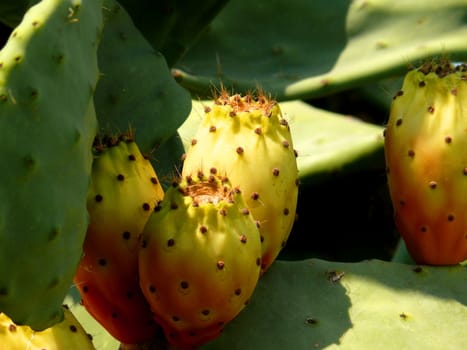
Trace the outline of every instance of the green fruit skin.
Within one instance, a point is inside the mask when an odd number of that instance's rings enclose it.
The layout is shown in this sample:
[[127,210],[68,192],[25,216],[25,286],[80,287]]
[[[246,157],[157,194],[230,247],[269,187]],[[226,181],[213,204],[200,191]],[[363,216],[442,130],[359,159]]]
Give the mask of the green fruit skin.
[[226,181],[211,175],[209,179],[190,178],[189,185],[184,181],[174,187],[169,188],[161,204],[151,216],[143,232],[139,256],[140,286],[150,304],[156,320],[163,328],[169,341],[182,349],[192,349],[218,336],[225,325],[240,313],[250,299],[256,286],[260,274],[261,256],[261,247],[259,231],[240,194],[232,189]]
[[401,90],[397,93],[392,104],[388,123],[385,134],[385,148],[388,183],[395,214],[395,222],[412,258],[419,264],[446,265],[456,264],[467,259],[467,92],[467,66],[463,65],[455,71],[450,64],[430,66],[428,63],[418,69],[410,71],[406,76]]
[[90,221],[83,249],[84,254],[75,276],[74,281],[82,297],[82,303],[86,309],[113,337],[126,344],[138,344],[152,338],[159,328],[152,318],[150,307],[139,288],[138,269],[138,258],[139,236],[156,204],[162,200],[164,194],[156,174],[149,160],[143,157],[136,142],[129,140],[121,140],[116,145],[106,148],[97,155],[93,163],[91,184],[88,196],[88,206]]
[[98,79],[97,48],[102,27],[101,2],[96,0],[43,0],[28,11],[20,25],[14,29],[8,41],[0,53],[0,127],[3,132],[0,163],[0,276],[0,312],[4,312],[17,324],[28,325],[35,330],[43,330],[60,321],[63,316],[61,305],[69,289],[81,255],[88,220],[86,197],[90,178],[92,159],[91,147],[97,128],[92,96]]
[[277,257],[290,235],[295,218],[298,194],[298,171],[295,152],[288,122],[282,115],[279,105],[274,101],[262,96],[256,101],[249,96],[241,97],[237,95],[229,96],[224,93],[212,105],[208,107],[189,149],[187,150],[183,165],[182,176],[194,175],[199,171],[208,173],[214,169],[218,174],[226,175],[234,186],[240,188],[252,215],[260,226],[262,242],[262,273],[266,271]]

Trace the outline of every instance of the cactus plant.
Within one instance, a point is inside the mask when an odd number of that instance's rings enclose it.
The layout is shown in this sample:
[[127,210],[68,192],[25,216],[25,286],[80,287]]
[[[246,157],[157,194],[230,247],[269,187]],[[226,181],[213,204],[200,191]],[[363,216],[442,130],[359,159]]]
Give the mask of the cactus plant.
[[91,170],[92,155],[90,147],[96,130],[96,122],[92,98],[98,76],[97,63],[97,49],[102,23],[99,1],[78,0],[68,1],[45,0],[29,10],[0,53],[0,127],[6,131],[3,140],[1,165],[4,170],[0,176],[1,189],[0,274],[0,310],[8,315],[16,324],[27,324],[37,331],[47,328],[63,318],[61,304],[68,290],[81,255],[87,223],[86,196]]
[[[300,177],[299,218],[284,250],[259,283],[249,306],[225,327],[225,333],[204,348],[281,348],[308,349],[397,348],[418,349],[461,348],[467,340],[462,332],[465,317],[465,267],[431,267],[397,264],[398,259],[410,263],[401,241],[394,255],[396,239],[385,173],[382,130],[393,94],[398,90],[407,66],[441,54],[457,61],[467,60],[465,0],[428,1],[408,0],[336,0],[331,7],[327,1],[219,1],[120,1],[66,0],[4,0],[0,5],[0,42],[6,42],[5,34],[12,34],[1,54],[2,105],[38,117],[51,126],[46,137],[38,138],[45,128],[30,128],[0,111],[4,142],[0,143],[4,164],[0,178],[1,207],[0,234],[0,311],[12,298],[11,287],[17,277],[26,277],[32,282],[14,290],[24,314],[17,321],[30,322],[29,315],[48,319],[48,325],[60,321],[60,302],[68,278],[60,279],[56,293],[41,293],[42,286],[53,285],[50,263],[60,261],[61,272],[70,270],[82,248],[79,240],[59,235],[69,229],[51,230],[60,253],[55,255],[42,240],[25,240],[31,232],[44,236],[27,224],[28,210],[44,205],[36,223],[48,225],[74,204],[85,217],[86,189],[89,180],[91,156],[90,144],[96,130],[89,90],[92,94],[101,133],[118,133],[133,127],[144,155],[148,156],[167,188],[181,169],[182,142],[189,146],[193,128],[200,124],[207,102],[198,102],[199,97],[210,99],[222,86],[235,93],[248,93],[259,87],[277,99],[292,131]],[[93,338],[97,350],[117,350],[119,344],[80,304],[76,286],[71,286],[67,302]],[[51,29],[59,27],[54,15],[42,17],[32,28],[20,24],[24,11],[35,3],[44,8],[51,4],[66,11],[66,23],[60,32]],[[77,110],[88,110],[88,119],[80,126],[83,144],[64,156],[70,133],[64,125],[77,117]],[[12,159],[21,159],[42,178],[28,179]],[[58,59],[66,69],[44,70],[50,57]],[[158,332],[152,343],[161,348],[172,348]],[[16,269],[32,265],[36,263],[31,273],[18,274]],[[357,261],[381,256],[394,262]],[[100,41],[100,14],[104,17],[105,31]],[[325,256],[347,263],[308,259]],[[329,244],[325,250],[315,237],[324,237]],[[120,349],[142,348],[140,344],[123,344]],[[192,113],[180,129],[190,109],[190,94],[194,100]],[[96,16],[92,35],[88,13]],[[85,232],[86,220],[72,232]],[[96,44],[100,77],[97,87]],[[5,224],[17,220],[14,232]],[[19,58],[14,66],[4,57]],[[380,85],[384,78],[396,84]],[[56,299],[54,312],[47,304]],[[37,104],[24,103],[35,96]],[[283,259],[306,259],[297,263]],[[53,181],[41,181],[52,174]],[[22,60],[15,52],[25,52]],[[60,205],[55,200],[61,190]],[[73,5],[83,4],[78,12]],[[86,12],[92,2],[94,11]],[[69,36],[69,28],[77,32]]]

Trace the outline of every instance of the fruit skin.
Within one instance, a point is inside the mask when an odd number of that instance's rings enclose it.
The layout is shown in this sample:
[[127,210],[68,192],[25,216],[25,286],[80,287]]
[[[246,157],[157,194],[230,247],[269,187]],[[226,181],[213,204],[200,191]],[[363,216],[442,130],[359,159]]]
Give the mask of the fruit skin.
[[19,26],[15,28],[0,53],[0,128],[3,132],[0,148],[0,223],[0,312],[4,312],[17,324],[26,324],[36,330],[43,330],[60,321],[63,316],[61,305],[69,289],[81,255],[88,220],[86,198],[91,170],[92,156],[91,147],[97,128],[93,100],[93,92],[98,80],[97,48],[102,28],[101,2],[97,0],[43,0],[28,10]]
[[261,247],[259,231],[238,190],[232,188],[226,179],[212,174],[206,177],[189,177],[168,189],[164,199],[151,216],[143,232],[139,256],[140,286],[150,304],[156,320],[164,329],[167,339],[181,349],[192,349],[218,336],[225,325],[240,313],[248,302],[255,288],[260,275],[261,255]]
[[149,305],[146,301],[139,287],[138,270],[138,258],[139,236],[156,204],[163,199],[164,194],[158,178],[149,160],[142,155],[136,142],[130,136],[123,136],[119,139],[111,138],[96,143],[95,149],[99,150],[93,163],[91,183],[87,203],[90,219],[83,250],[84,254],[75,276],[74,281],[82,297],[82,304],[93,317],[106,328],[109,333],[123,343],[132,344],[141,343],[153,337],[159,328],[153,320]]
[[2,349],[15,350],[72,350],[95,350],[92,341],[92,337],[86,333],[82,326],[66,306],[61,306],[64,313],[64,319],[53,326],[42,331],[33,331],[30,327],[16,325],[5,313],[0,313],[0,342]]
[[427,63],[415,70],[409,71],[404,80],[402,88],[396,95],[392,104],[388,123],[385,134],[385,151],[388,183],[395,214],[396,225],[413,259],[419,264],[446,265],[456,264],[467,259],[467,90],[467,66],[463,65],[455,68],[448,62],[442,61],[438,63]]
[[288,122],[282,115],[278,104],[261,93],[256,100],[250,95],[243,96],[237,95],[230,96],[224,90],[211,107],[206,107],[204,116],[198,130],[184,159],[182,176],[194,175],[199,170],[208,173],[214,168],[218,174],[227,176],[234,187],[239,187],[253,216],[260,226],[262,241],[262,273],[266,271],[275,259],[286,242],[294,223],[298,196],[298,171],[296,157]]

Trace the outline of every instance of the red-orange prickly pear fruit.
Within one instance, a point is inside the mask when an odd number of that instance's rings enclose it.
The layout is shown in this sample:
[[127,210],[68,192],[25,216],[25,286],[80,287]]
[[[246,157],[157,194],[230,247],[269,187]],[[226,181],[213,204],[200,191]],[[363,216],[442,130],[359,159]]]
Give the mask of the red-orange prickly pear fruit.
[[168,341],[182,349],[193,349],[218,336],[225,325],[240,313],[250,299],[260,276],[261,254],[260,233],[242,197],[237,189],[231,187],[227,179],[212,174],[205,177],[199,172],[198,177],[187,177],[180,183],[168,189],[163,200],[151,216],[142,234],[139,261],[141,288],[151,306],[156,321],[163,327]]
[[152,319],[149,305],[146,301],[139,287],[138,270],[138,260],[139,236],[153,209],[163,197],[163,192],[157,176],[149,160],[145,159],[134,141],[126,136],[116,140],[108,138],[105,145],[101,143],[95,146],[99,151],[93,163],[92,176],[87,205],[90,217],[90,222],[84,245],[84,253],[74,280],[81,294],[83,305],[92,316],[107,329],[110,334],[123,343],[132,344],[140,343],[151,338],[159,328]]
[[455,264],[467,259],[467,65],[454,66],[449,62],[444,60],[438,63],[426,63],[419,68],[408,72],[404,80],[402,88],[395,96],[391,107],[389,120],[385,134],[385,149],[388,183],[395,214],[395,221],[398,229],[407,246],[409,253],[418,264],[446,265]]
[[285,244],[292,229],[295,217],[298,193],[298,171],[295,152],[288,122],[283,116],[277,102],[260,93],[256,99],[251,96],[230,95],[224,90],[211,107],[206,107],[204,116],[184,160],[182,176],[194,175],[200,169],[205,173],[215,172],[228,177],[233,186],[240,189],[253,216],[259,225],[262,241],[262,273],[266,271],[278,255]]

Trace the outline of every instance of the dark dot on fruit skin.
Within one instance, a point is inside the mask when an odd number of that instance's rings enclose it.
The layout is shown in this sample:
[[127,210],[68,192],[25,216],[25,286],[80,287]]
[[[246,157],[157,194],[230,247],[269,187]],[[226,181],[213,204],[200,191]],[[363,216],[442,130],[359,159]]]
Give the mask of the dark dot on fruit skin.
[[188,282],[184,281],[183,280],[180,284],[180,287],[183,289],[187,289],[189,286]]
[[463,170],[463,174],[466,175],[467,175],[467,168],[466,166]]
[[249,210],[247,208],[243,208],[241,211],[242,214],[244,215],[248,215],[249,214]]
[[229,114],[230,117],[235,117],[236,115],[237,114],[233,111],[230,111]]
[[194,138],[191,142],[192,147],[193,146],[197,144],[197,140],[195,139]]
[[76,331],[77,333],[77,327],[74,325],[70,325],[69,327],[70,331],[75,333]]
[[420,229],[422,233],[423,231],[423,233],[427,232],[427,227],[426,226],[422,226]]
[[117,180],[119,181],[123,181],[125,179],[124,175],[120,174],[117,175]]
[[404,200],[400,200],[399,202],[400,206],[404,206],[405,205],[405,201]]
[[423,81],[420,81],[418,85],[420,87],[425,87],[426,85],[427,84]]
[[156,292],[156,288],[152,285],[150,285],[149,288],[150,293],[155,293]]
[[247,237],[245,235],[241,235],[240,238],[241,243],[244,243],[244,245],[247,241]]
[[241,147],[237,147],[236,152],[239,154],[243,154],[244,153],[244,149]]
[[180,318],[179,317],[174,315],[173,317],[172,315],[172,319],[175,323],[176,322],[180,321]]
[[207,113],[209,113],[211,110],[211,108],[207,106],[204,107],[204,112]]
[[129,240],[131,236],[131,233],[127,231],[126,231],[122,233],[122,236],[124,240]]
[[88,286],[84,286],[82,289],[84,293],[87,293],[89,290]]
[[221,216],[226,216],[227,215],[227,211],[225,209],[221,209],[220,208],[219,213]]
[[283,142],[282,140],[282,144],[284,148],[288,148],[290,145],[288,141],[284,140]]
[[205,226],[201,226],[199,229],[200,232],[204,234],[208,231],[207,227]]
[[274,168],[272,172],[274,176],[278,176],[280,172],[281,171],[277,168]]
[[95,197],[95,201],[98,202],[102,202],[103,198],[103,196],[99,194],[98,193]]
[[429,186],[431,189],[435,189],[437,186],[437,182],[435,181],[430,181]]
[[220,271],[221,270],[225,267],[225,265],[224,261],[220,260],[217,262],[217,267]]
[[175,240],[173,239],[169,239],[167,242],[167,246],[170,247],[174,246],[175,244]]
[[210,314],[210,310],[206,309],[204,311],[203,309],[201,313],[205,316],[208,316]]
[[281,119],[280,121],[280,125],[284,126],[288,126],[288,123],[286,119]]
[[178,205],[175,203],[171,203],[170,207],[173,211],[174,210],[178,209]]
[[16,325],[12,324],[10,324],[8,328],[9,331],[12,332],[16,332],[17,328]]
[[216,126],[212,126],[209,128],[209,132],[215,132],[217,130]]
[[415,156],[415,152],[413,150],[409,150],[408,152],[408,156],[412,158]]
[[131,161],[135,161],[136,159],[135,155],[131,154],[128,156],[128,159]]
[[262,129],[258,127],[259,128],[255,128],[254,132],[258,135],[261,135],[262,133]]
[[127,291],[126,296],[128,299],[132,299],[134,295],[135,294],[131,291]]
[[210,173],[214,175],[217,173],[217,169],[215,167],[211,167],[213,168],[210,168]]
[[98,264],[101,266],[105,266],[107,265],[107,261],[103,258],[99,258],[101,259],[98,259]]
[[260,238],[260,242],[263,243],[264,241],[264,236],[261,235]]
[[149,211],[150,209],[150,205],[147,203],[143,203],[142,207],[144,211]]
[[453,222],[455,218],[454,215],[450,214],[448,216],[448,221],[452,222],[452,220]]
[[111,316],[113,317],[111,318],[115,318],[114,319],[118,317],[118,314],[114,312],[114,314],[113,312]]
[[283,213],[285,216],[289,215],[289,209],[288,208],[284,208]]
[[444,143],[450,144],[452,142],[452,138],[450,136],[446,136],[444,140],[446,142]]
[[242,290],[240,289],[242,288],[238,288],[234,291],[235,295],[239,296],[240,295],[241,295]]
[[156,177],[151,177],[151,183],[155,184],[156,185],[159,183]]
[[396,122],[396,126],[400,126],[402,123],[402,119],[400,118],[401,119],[397,119]]
[[261,265],[261,258],[257,258],[256,261],[256,265],[259,266]]
[[427,109],[428,112],[430,113],[434,113],[435,110],[433,106],[429,106]]

